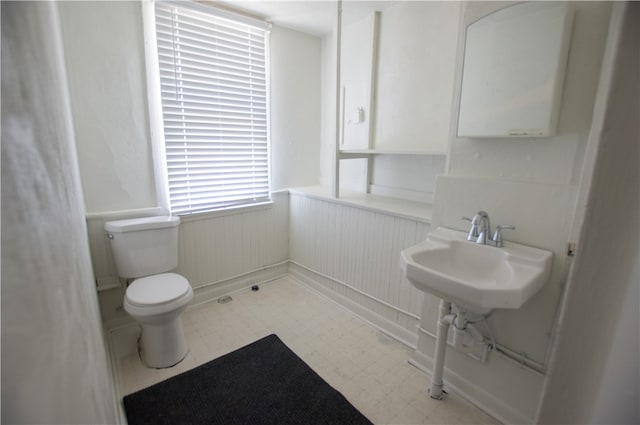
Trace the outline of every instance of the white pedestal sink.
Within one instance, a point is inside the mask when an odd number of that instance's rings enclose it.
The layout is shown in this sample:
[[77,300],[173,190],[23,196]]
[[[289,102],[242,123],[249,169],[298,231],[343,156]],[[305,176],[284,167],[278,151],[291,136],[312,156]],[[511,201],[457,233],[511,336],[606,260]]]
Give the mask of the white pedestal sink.
[[495,308],[519,308],[544,285],[550,274],[552,258],[551,252],[510,242],[504,242],[504,248],[478,244],[466,240],[466,233],[445,228],[437,228],[429,233],[426,240],[401,252],[400,264],[407,278],[416,288],[478,313],[482,313]]

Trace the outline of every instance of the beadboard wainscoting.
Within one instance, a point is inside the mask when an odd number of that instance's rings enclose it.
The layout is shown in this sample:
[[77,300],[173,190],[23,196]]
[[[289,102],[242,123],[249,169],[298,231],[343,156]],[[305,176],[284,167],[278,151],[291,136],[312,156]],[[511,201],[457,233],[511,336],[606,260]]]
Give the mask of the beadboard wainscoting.
[[[288,193],[284,191],[273,193],[271,204],[224,212],[182,218],[179,236],[179,262],[176,271],[188,279],[194,290],[194,298],[191,305],[209,301],[222,295],[231,293],[256,283],[265,282],[286,275],[288,268],[288,224],[289,218]],[[132,321],[122,309],[125,288],[118,279],[108,240],[105,236],[104,223],[110,220],[160,214],[154,209],[140,211],[123,212],[115,214],[93,215],[87,218],[92,259],[104,325],[109,329]]]
[[425,220],[415,220],[366,208],[346,205],[331,199],[323,199],[295,192],[290,194],[289,233],[290,273],[298,279],[358,314],[391,336],[411,347],[415,348],[417,341],[417,330],[423,294],[402,277],[399,261],[400,251],[425,239],[430,226]]

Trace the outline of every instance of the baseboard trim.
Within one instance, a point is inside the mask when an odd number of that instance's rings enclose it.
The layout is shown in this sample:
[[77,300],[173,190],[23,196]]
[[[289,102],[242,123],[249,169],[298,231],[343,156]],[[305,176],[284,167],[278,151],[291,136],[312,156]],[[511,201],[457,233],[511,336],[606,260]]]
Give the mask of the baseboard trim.
[[273,265],[267,266],[262,269],[249,272],[239,276],[213,283],[200,286],[194,289],[194,297],[189,308],[213,301],[224,295],[228,295],[240,291],[244,290],[255,284],[264,283],[286,276],[288,272],[289,261],[285,261]]
[[[237,276],[216,282],[203,285],[194,288],[194,296],[188,308],[189,308],[216,300],[221,296],[231,294],[248,288],[253,285],[268,282],[288,275],[288,261],[284,261],[279,263],[272,265]],[[109,319],[104,322],[104,326],[109,332],[125,326],[131,325],[136,322],[122,309],[118,309]],[[121,298],[124,299],[124,292]]]
[[115,412],[117,423],[118,425],[123,424],[127,424],[126,416],[121,398],[119,394],[122,384],[118,371],[118,364],[119,359],[116,353],[112,337],[112,330],[104,328],[103,331],[106,335],[107,348],[109,355],[109,373],[110,373],[113,386],[113,390],[114,394],[113,399],[114,403],[113,408]]
[[[484,389],[478,386],[445,366],[444,376],[445,386],[447,390],[455,393],[497,420],[505,424],[530,424],[534,423],[534,419],[526,416],[513,408],[502,400],[493,396]],[[409,363],[428,375],[429,379],[431,379],[433,367],[433,358],[415,350],[409,359]]]
[[322,276],[310,270],[298,265],[294,262],[290,262],[289,267],[289,276],[308,287],[341,306],[362,319],[381,332],[415,351],[417,345],[418,337],[417,331],[413,332],[399,325],[363,306],[327,287],[318,281],[326,278],[337,284],[341,283],[329,277]]

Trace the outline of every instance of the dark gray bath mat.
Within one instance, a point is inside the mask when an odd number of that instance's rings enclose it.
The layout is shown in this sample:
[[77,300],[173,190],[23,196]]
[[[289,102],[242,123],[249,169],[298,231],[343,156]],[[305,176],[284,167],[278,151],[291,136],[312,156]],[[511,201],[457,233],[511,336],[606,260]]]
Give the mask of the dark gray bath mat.
[[285,425],[320,424],[324,425],[371,424],[369,420],[356,409],[337,391],[328,384],[297,356],[275,335],[271,335],[191,370],[124,397],[123,401],[129,425],[224,424],[271,424]]

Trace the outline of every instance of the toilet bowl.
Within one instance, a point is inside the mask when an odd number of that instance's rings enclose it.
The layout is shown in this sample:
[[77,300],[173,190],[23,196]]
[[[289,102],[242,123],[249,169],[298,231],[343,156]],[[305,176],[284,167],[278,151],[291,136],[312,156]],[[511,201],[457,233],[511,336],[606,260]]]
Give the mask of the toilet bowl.
[[119,276],[131,282],[127,289],[123,305],[126,312],[141,325],[142,331],[138,347],[141,359],[147,366],[155,368],[166,368],[176,365],[188,354],[188,347],[183,333],[180,315],[185,309],[193,297],[193,291],[187,279],[177,273],[169,273],[178,266],[178,229],[180,218],[173,216],[157,216],[105,222],[106,235],[110,242],[114,260]]
[[163,273],[134,280],[127,289],[123,307],[141,326],[142,332],[139,344],[139,353],[142,360],[147,366],[155,368],[164,368],[173,366],[185,358],[188,353],[188,347],[183,333],[180,315],[185,309],[193,297],[193,291],[186,278],[174,273]]

